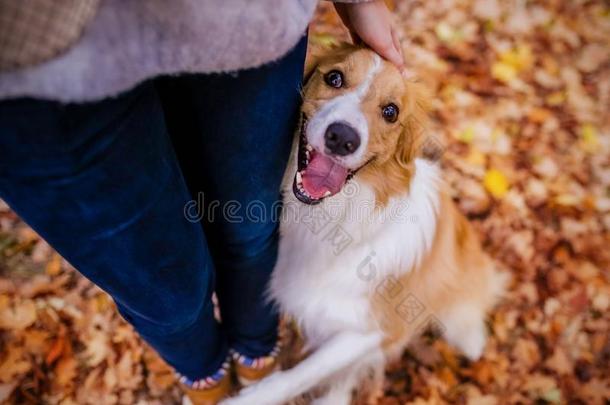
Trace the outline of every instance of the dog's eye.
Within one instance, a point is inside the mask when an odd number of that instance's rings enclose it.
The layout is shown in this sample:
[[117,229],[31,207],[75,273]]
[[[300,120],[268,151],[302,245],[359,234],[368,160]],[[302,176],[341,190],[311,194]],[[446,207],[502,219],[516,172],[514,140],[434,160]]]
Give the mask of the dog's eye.
[[324,79],[326,84],[332,87],[337,88],[341,88],[343,85],[343,74],[339,71],[337,70],[333,70],[324,75]]
[[397,119],[399,113],[399,109],[398,108],[395,104],[391,103],[382,108],[382,113],[383,117],[387,122],[394,123]]

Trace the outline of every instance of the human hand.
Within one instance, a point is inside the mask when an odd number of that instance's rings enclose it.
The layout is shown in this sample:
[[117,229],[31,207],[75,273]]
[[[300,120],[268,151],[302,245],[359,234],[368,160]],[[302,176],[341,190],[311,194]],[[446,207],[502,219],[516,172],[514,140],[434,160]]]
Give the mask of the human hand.
[[345,25],[348,29],[355,43],[362,42],[367,45],[381,56],[393,63],[402,71],[404,68],[404,59],[396,31],[392,24],[390,12],[383,0],[374,0],[365,2],[351,3],[335,3],[336,10]]

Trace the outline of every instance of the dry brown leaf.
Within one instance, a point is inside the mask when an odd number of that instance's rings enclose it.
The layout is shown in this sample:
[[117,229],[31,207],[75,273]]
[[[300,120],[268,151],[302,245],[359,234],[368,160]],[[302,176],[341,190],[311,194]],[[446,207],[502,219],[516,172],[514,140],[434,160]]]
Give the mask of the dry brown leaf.
[[109,338],[107,331],[101,330],[94,330],[92,332],[85,342],[86,348],[84,355],[86,362],[89,367],[94,367],[98,365],[107,358],[111,350]]
[[601,404],[606,403],[610,398],[610,381],[598,379],[597,378],[592,380],[586,384],[579,390],[581,395],[588,401],[592,404]]
[[8,383],[0,383],[0,403],[4,403],[5,400],[6,402],[17,386],[18,384],[17,380],[12,382]]
[[30,371],[31,367],[31,362],[26,357],[23,347],[13,347],[5,352],[6,356],[0,364],[0,382],[7,383],[13,382],[15,378],[17,378]]
[[547,367],[555,372],[560,375],[570,374],[573,370],[573,364],[563,349],[559,345],[555,350],[552,356],[548,358],[545,362],[546,367]]
[[48,351],[50,344],[50,333],[44,330],[34,329],[29,329],[23,332],[24,346],[30,354],[37,355],[42,355]]
[[0,329],[15,330],[22,330],[32,325],[37,320],[37,310],[34,301],[26,299],[17,301],[10,305],[0,309]]
[[484,213],[490,208],[491,200],[484,188],[479,182],[468,178],[467,180],[463,181],[460,188],[460,196],[459,205],[462,211],[468,214],[477,215]]
[[127,349],[122,355],[119,361],[116,366],[118,385],[119,387],[127,389],[133,389],[137,388],[139,384],[142,380],[142,375],[138,371],[136,366],[133,360],[133,353]]
[[57,363],[54,370],[55,376],[54,382],[62,387],[66,387],[72,384],[76,377],[77,373],[78,364],[71,352],[70,354],[64,355]]
[[519,366],[521,365],[527,370],[531,369],[534,365],[538,363],[540,359],[540,355],[538,347],[535,342],[529,339],[519,338],[514,346],[514,349],[512,353],[513,357]]

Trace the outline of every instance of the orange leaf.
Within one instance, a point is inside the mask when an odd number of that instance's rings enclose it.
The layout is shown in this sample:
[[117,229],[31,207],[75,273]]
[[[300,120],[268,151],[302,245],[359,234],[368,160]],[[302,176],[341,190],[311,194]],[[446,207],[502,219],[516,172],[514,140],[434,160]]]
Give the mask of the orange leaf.
[[59,385],[63,387],[68,386],[76,378],[77,374],[77,362],[73,356],[70,354],[62,357],[57,363],[55,370],[55,374],[56,378],[55,382]]
[[61,271],[61,263],[62,259],[60,255],[56,253],[55,253],[47,264],[45,270],[46,273],[51,276],[55,276],[59,274]]
[[55,362],[63,353],[67,345],[67,340],[66,336],[65,329],[62,328],[57,338],[49,351],[46,356],[45,361],[46,364],[49,365]]

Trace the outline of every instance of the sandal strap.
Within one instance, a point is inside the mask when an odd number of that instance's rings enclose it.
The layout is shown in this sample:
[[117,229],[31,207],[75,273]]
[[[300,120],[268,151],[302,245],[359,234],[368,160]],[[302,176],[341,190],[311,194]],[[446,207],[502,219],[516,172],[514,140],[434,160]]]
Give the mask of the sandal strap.
[[240,365],[250,368],[257,369],[262,369],[269,366],[271,364],[275,363],[281,349],[280,338],[273,349],[267,355],[258,357],[251,357],[244,355],[233,349],[229,352],[234,361]]
[[216,372],[209,376],[198,379],[191,379],[179,373],[176,373],[177,378],[180,383],[192,389],[196,390],[200,390],[209,389],[218,385],[228,373],[230,368],[230,353],[221,366]]

